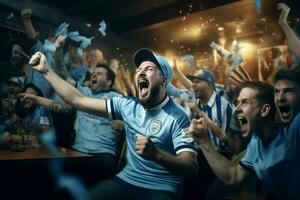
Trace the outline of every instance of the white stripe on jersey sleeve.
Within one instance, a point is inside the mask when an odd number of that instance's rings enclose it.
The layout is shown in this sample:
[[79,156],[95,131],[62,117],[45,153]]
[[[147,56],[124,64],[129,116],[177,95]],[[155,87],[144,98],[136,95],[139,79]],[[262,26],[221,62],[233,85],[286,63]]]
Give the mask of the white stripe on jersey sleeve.
[[111,101],[112,100],[108,99],[106,101],[107,112],[110,120],[113,120],[112,114]]
[[197,156],[197,151],[193,150],[195,149],[187,148],[181,148],[183,149],[179,149],[176,153],[177,155],[181,153],[182,152],[187,152],[185,151],[195,153]]

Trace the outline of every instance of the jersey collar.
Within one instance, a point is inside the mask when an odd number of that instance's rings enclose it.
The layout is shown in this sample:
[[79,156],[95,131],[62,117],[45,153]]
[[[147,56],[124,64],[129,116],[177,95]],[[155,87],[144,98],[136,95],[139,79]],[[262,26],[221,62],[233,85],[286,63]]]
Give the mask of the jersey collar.
[[212,107],[215,101],[216,96],[216,92],[213,92],[207,104],[208,106]]
[[149,109],[144,109],[147,111],[157,110],[160,109],[165,105],[166,105],[169,100],[169,96],[166,96],[166,97],[161,103],[156,106]]

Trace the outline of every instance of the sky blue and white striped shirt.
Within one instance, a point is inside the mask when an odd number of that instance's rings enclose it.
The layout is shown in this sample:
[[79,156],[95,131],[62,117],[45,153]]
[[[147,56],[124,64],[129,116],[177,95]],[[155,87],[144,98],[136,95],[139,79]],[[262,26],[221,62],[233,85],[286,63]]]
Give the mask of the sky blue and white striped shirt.
[[[223,97],[215,92],[214,91],[206,105],[205,105],[201,103],[200,99],[197,99],[197,103],[200,109],[205,112],[210,119],[221,128],[222,128],[226,133],[231,125],[232,119],[231,121],[234,111],[232,105]],[[225,151],[226,149],[225,145],[220,141],[220,139],[209,130],[209,136],[214,145],[218,150]]]

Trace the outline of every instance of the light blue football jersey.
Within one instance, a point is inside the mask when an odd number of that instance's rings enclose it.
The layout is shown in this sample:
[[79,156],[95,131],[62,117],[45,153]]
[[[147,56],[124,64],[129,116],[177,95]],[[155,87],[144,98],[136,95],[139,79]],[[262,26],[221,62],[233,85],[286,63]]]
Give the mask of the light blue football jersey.
[[127,155],[127,164],[125,167],[117,176],[130,184],[140,187],[157,190],[163,190],[173,192],[177,192],[183,182],[182,178],[171,173],[168,169],[153,161],[144,159],[140,156],[136,154],[135,145],[137,135],[141,135],[148,136],[157,147],[173,155],[177,155],[181,152],[186,151],[197,153],[195,145],[192,138],[183,137],[184,133],[183,128],[187,128],[190,124],[190,120],[184,109],[171,98],[167,97],[165,99],[162,103],[155,107],[147,110],[134,98],[130,97],[124,97],[122,98],[112,98],[111,100],[107,100],[107,107],[108,113],[111,119],[120,119],[124,121],[126,129]]
[[[101,117],[84,112],[77,111],[76,124],[75,126],[76,132],[75,142],[72,148],[78,151],[88,153],[109,153],[115,155],[117,155],[120,149],[121,137],[120,133],[119,133],[111,127],[111,123],[109,119]],[[85,96],[87,96],[99,99],[110,99],[113,97],[119,97],[123,95],[113,91],[106,91],[100,92],[94,95],[89,88],[85,87],[77,87]]]
[[246,153],[240,162],[240,165],[245,168],[256,173],[257,177],[261,180],[263,187],[265,193],[273,193],[280,199],[300,199],[300,193],[299,187],[300,183],[300,162],[299,158],[300,150],[300,113],[298,113],[290,124],[284,125],[279,125],[275,128],[275,132],[271,135],[271,140],[268,146],[264,146],[260,137],[255,133],[253,133],[250,143],[248,145]]

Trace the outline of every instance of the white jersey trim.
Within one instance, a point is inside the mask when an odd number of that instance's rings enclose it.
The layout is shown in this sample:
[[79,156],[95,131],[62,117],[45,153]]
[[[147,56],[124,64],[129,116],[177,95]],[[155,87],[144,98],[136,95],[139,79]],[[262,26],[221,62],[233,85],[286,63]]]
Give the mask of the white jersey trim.
[[112,114],[111,101],[112,100],[108,99],[106,101],[106,106],[108,115],[110,120],[113,120]]
[[179,150],[176,152],[177,155],[182,152],[188,151],[189,152],[195,153],[197,156],[197,151],[193,150],[195,149],[185,148],[183,148]]

